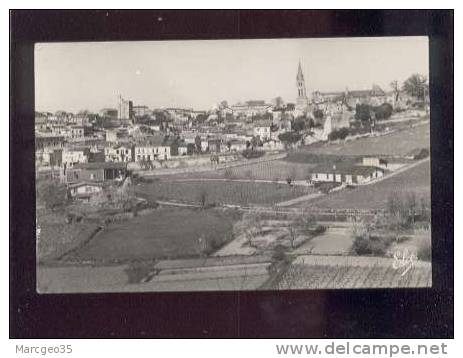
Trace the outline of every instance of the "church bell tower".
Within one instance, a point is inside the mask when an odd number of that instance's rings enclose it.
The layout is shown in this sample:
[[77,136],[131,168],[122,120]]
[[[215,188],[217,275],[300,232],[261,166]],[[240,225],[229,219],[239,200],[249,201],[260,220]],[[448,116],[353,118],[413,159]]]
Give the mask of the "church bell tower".
[[297,89],[297,93],[296,106],[299,110],[303,110],[307,108],[309,103],[306,91],[305,81],[302,69],[301,63],[299,60],[298,70],[296,79]]

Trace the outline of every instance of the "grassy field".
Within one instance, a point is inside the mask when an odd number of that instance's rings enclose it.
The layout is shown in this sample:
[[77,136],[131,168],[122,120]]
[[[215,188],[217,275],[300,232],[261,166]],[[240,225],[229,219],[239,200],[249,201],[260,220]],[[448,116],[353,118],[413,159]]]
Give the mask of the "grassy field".
[[42,263],[57,259],[70,250],[85,242],[90,236],[98,230],[97,224],[86,222],[67,224],[62,213],[44,213],[43,210],[37,210],[37,259],[39,263]]
[[412,128],[408,128],[391,134],[377,137],[371,137],[363,138],[345,143],[318,143],[302,148],[300,152],[306,152],[312,154],[345,155],[404,155],[418,148],[428,148],[430,145],[430,131],[429,124],[424,124]]
[[218,176],[225,178],[247,179],[272,180],[284,180],[289,177],[296,180],[302,180],[307,179],[310,170],[315,165],[303,163],[292,163],[282,160],[271,161],[219,170],[216,172]]
[[430,200],[430,162],[427,161],[417,166],[375,184],[362,186],[352,189],[348,189],[328,195],[310,202],[298,204],[298,207],[308,207],[338,209],[382,209],[386,207],[388,198],[391,194],[395,193],[402,197],[414,192],[417,198],[425,198],[428,203]]
[[273,181],[277,180],[285,180],[289,177],[296,180],[302,180],[306,179],[310,169],[314,167],[314,164],[302,163],[294,163],[283,160],[272,160],[270,161],[237,166],[224,169],[206,171],[202,172],[177,174],[169,177],[174,179],[185,178],[210,178],[233,179],[248,179],[269,180]]
[[97,235],[88,244],[66,256],[66,260],[78,261],[116,262],[134,260],[145,260],[182,257],[199,255],[202,251],[198,239],[202,236],[212,245],[218,247],[232,238],[233,223],[240,217],[236,212],[214,209],[206,210],[179,208],[163,208],[146,215],[136,217],[128,221],[111,225]]
[[163,200],[174,200],[189,203],[200,203],[203,192],[206,199],[206,204],[218,204],[249,205],[253,204],[266,205],[270,205],[291,199],[314,192],[315,189],[310,187],[292,186],[286,184],[243,182],[219,181],[192,181],[188,182],[160,181],[148,184],[141,184],[136,187],[136,195],[143,197],[150,201]]

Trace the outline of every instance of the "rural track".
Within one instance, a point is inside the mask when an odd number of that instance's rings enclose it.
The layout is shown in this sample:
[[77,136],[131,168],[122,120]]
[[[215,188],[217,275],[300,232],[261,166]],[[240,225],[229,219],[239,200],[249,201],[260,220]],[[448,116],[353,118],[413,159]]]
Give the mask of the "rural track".
[[368,183],[357,184],[357,186],[366,186],[375,184],[388,179],[415,167],[427,161],[429,161],[430,157],[429,157],[422,159],[415,162],[411,164],[398,169],[394,171],[389,174],[379,178],[373,181],[367,182]]

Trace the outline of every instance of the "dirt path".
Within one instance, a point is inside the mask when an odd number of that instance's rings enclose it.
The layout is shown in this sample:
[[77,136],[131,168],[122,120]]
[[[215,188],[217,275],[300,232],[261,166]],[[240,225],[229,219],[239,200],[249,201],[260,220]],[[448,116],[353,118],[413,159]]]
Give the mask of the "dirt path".
[[393,177],[403,172],[413,168],[427,161],[429,161],[429,157],[422,159],[415,162],[409,165],[404,166],[392,172],[391,173],[377,179],[376,180],[365,183],[357,184],[357,186],[365,186],[375,184]]

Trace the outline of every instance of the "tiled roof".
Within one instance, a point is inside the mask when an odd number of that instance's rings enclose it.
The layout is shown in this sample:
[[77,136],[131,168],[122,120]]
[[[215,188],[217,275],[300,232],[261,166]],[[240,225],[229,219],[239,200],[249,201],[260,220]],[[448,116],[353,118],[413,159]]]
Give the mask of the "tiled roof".
[[361,175],[369,175],[377,170],[381,171],[385,171],[382,169],[374,166],[352,165],[319,165],[311,170],[312,173],[329,174],[338,174]]

